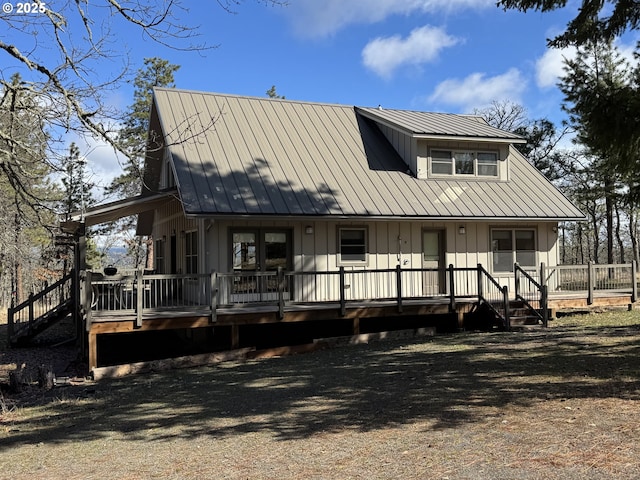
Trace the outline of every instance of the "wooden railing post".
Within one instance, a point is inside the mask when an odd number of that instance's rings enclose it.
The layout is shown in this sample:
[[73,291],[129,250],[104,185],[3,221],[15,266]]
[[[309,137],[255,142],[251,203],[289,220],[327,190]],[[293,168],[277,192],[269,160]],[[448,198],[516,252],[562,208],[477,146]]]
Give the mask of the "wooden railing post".
[[399,263],[396,267],[396,277],[397,299],[397,309],[399,313],[403,313],[402,296],[402,275],[401,266]]
[[635,260],[631,262],[632,290],[631,302],[634,303],[636,302],[638,297],[637,276],[637,264]]
[[483,279],[483,277],[482,272],[483,268],[481,263],[477,264],[477,281],[478,299],[479,301],[483,299],[484,298]]
[[345,270],[343,266],[339,266],[339,282],[340,304],[340,315],[344,317],[346,313],[345,290]]
[[34,295],[33,292],[30,292],[28,300],[29,300],[28,307],[28,325],[29,331],[32,327],[32,326],[34,319],[34,303],[33,299]]
[[211,310],[210,323],[215,323],[217,320],[217,305],[218,287],[218,283],[217,274],[215,270],[210,273],[210,306]]
[[589,261],[588,264],[587,273],[588,289],[587,304],[589,305],[593,304],[594,296],[595,271],[594,265],[592,261]]
[[540,307],[542,310],[542,315],[543,325],[545,328],[548,327],[549,314],[548,307],[548,286],[543,284],[541,287],[541,294]]
[[8,312],[8,331],[7,340],[9,345],[11,345],[11,340],[15,332],[14,331],[14,311],[13,307],[9,307]]
[[280,265],[277,269],[277,274],[278,296],[278,315],[279,319],[284,319],[284,274],[283,270]]
[[503,288],[504,315],[505,317],[505,327],[507,331],[511,331],[510,318],[510,309],[509,298],[508,287],[506,284]]
[[543,285],[547,285],[547,275],[546,270],[547,270],[545,262],[541,262],[540,269],[540,284]]
[[454,265],[450,264],[448,268],[449,272],[449,280],[450,298],[450,302],[449,306],[450,312],[455,312],[456,310],[455,284],[454,271]]
[[135,327],[138,328],[142,327],[142,320],[144,303],[143,301],[144,287],[143,272],[140,268],[136,273],[136,291],[137,295],[135,311],[136,315]]
[[515,298],[518,299],[520,294],[520,270],[519,265],[516,261],[514,264],[514,273],[515,293]]
[[92,318],[92,288],[91,284],[92,278],[92,271],[85,271],[84,291],[82,301],[86,316],[86,331],[90,333]]

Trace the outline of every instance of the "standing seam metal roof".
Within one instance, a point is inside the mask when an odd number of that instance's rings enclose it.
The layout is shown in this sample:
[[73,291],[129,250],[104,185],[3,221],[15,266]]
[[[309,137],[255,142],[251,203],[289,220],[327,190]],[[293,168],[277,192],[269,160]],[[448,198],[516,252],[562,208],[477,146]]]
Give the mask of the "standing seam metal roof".
[[155,88],[155,106],[176,171],[178,188],[186,215],[243,215],[374,217],[542,219],[564,220],[584,218],[582,213],[521,155],[512,149],[509,181],[449,179],[418,179],[407,172],[408,167],[381,132],[373,119],[419,134],[477,137],[479,141],[520,139],[512,134],[496,129],[468,116],[400,111],[227,95],[171,89]]

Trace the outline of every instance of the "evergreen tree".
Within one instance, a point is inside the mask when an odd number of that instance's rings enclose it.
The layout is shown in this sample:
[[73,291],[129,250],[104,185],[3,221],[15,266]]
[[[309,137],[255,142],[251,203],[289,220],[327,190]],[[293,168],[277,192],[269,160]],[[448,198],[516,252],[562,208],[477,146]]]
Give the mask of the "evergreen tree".
[[149,118],[152,102],[152,87],[175,87],[174,74],[180,67],[160,58],[144,58],[144,68],[139,69],[133,83],[135,88],[133,104],[129,106],[124,124],[118,135],[117,141],[121,148],[127,155],[127,163],[124,168],[124,173],[113,180],[106,190],[106,194],[114,194],[121,198],[131,197],[140,194],[142,185],[143,162],[146,148],[149,125]]
[[50,242],[55,220],[53,210],[57,191],[47,178],[52,171],[46,157],[48,136],[41,121],[39,112],[44,108],[24,85],[19,75],[15,74],[8,83],[3,84],[0,94],[0,132],[9,132],[9,137],[0,136],[0,186],[0,273],[0,303],[23,301],[29,291],[37,287],[34,282],[45,279],[41,269],[36,272],[36,268],[45,266],[41,260],[49,255],[46,251]]

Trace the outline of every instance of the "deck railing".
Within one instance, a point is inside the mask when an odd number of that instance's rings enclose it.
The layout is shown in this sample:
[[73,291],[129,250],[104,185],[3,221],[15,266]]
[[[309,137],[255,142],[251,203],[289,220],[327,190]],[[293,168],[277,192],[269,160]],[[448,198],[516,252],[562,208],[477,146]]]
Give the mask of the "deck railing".
[[550,292],[587,292],[587,303],[592,304],[595,292],[604,291],[630,292],[633,303],[637,300],[638,271],[636,262],[626,264],[597,264],[590,263],[586,265],[562,265],[546,268],[543,264],[541,270],[544,284],[548,286]]
[[8,309],[8,338],[11,340],[19,330],[31,328],[36,321],[54,312],[72,298],[73,280],[73,271],[36,294],[31,293],[26,301]]
[[514,264],[515,286],[515,298],[523,303],[533,315],[535,315],[545,327],[548,325],[548,286],[540,283],[529,272],[525,270],[517,263]]
[[[141,325],[143,310],[158,309],[209,309],[213,315],[218,308],[260,304],[277,305],[282,313],[285,305],[315,303],[334,303],[344,312],[348,302],[395,301],[400,312],[404,302],[414,299],[437,298],[448,299],[452,312],[459,298],[475,298],[489,305],[509,328],[509,289],[501,284],[481,265],[474,267],[455,267],[451,265],[443,269],[404,269],[399,266],[389,269],[347,269],[343,267],[333,271],[290,272],[279,270],[262,272],[250,271],[214,272],[210,274],[154,275],[140,273],[110,276],[88,272],[84,290],[90,292],[90,310],[97,311],[135,313]],[[637,269],[635,264],[622,265],[595,265],[542,267],[535,272],[516,267],[514,271],[516,286],[516,296],[526,302],[532,309],[544,312],[543,306],[550,291],[588,291],[592,300],[594,290],[630,289],[634,300],[637,296]]]
[[101,273],[87,272],[84,288],[89,298],[85,300],[90,317],[96,311],[137,315],[137,323],[141,325],[143,311],[153,310],[209,308],[214,316],[218,308],[262,304],[277,305],[282,314],[285,304],[324,303],[338,304],[344,315],[348,303],[386,301],[396,302],[398,311],[402,311],[403,301],[438,297],[448,299],[451,311],[455,310],[456,298],[479,298],[479,286],[478,267],[460,268],[451,265],[445,269],[403,269],[399,266],[391,269],[349,270],[342,267],[335,271],[287,272],[281,270],[261,272],[251,271],[217,272],[209,274],[174,275],[159,275],[136,272],[132,274],[106,276]]
[[492,310],[500,318],[503,323],[504,328],[508,330],[511,328],[510,321],[508,286],[501,286],[482,265],[478,264],[477,271],[478,297],[481,302]]

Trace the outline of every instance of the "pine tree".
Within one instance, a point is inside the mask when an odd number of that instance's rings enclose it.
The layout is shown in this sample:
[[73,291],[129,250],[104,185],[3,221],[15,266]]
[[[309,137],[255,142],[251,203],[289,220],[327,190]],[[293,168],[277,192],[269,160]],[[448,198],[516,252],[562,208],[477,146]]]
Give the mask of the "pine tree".
[[149,123],[149,118],[152,102],[152,87],[175,87],[174,74],[180,67],[160,58],[144,58],[144,68],[139,69],[133,83],[135,88],[133,104],[129,107],[124,124],[118,135],[118,143],[127,155],[128,161],[124,168],[124,173],[113,180],[106,190],[106,194],[114,194],[122,199],[140,194],[142,186],[143,163],[147,142]]

